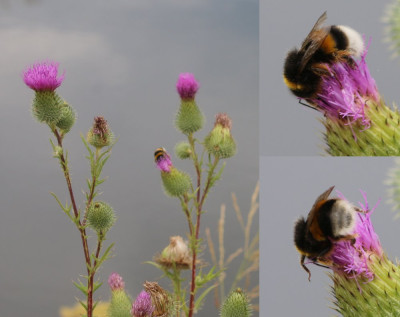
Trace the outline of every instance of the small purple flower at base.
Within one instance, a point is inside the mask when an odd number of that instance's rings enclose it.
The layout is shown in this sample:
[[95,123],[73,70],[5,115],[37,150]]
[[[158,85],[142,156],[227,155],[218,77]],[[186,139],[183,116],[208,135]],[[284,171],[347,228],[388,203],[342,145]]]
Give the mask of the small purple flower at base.
[[364,277],[370,281],[374,279],[374,274],[369,267],[371,254],[375,254],[379,257],[383,257],[383,250],[380,243],[378,235],[375,232],[370,218],[377,205],[370,210],[368,204],[365,193],[361,191],[364,198],[365,203],[360,205],[362,211],[357,214],[356,226],[354,232],[356,236],[354,245],[348,240],[336,242],[335,247],[332,253],[329,257],[332,262],[332,269],[337,273],[344,272],[349,278]]
[[132,308],[131,313],[133,317],[148,317],[152,316],[152,314],[155,308],[152,303],[151,297],[147,292],[143,290],[137,297],[132,305]]
[[349,124],[360,119],[365,129],[369,128],[370,124],[370,120],[365,113],[368,101],[379,102],[380,98],[374,79],[371,76],[365,60],[367,52],[366,48],[359,61],[357,61],[351,58],[350,62],[338,62],[327,66],[331,74],[330,76],[322,76],[321,90],[316,98],[312,98],[308,100],[326,115],[332,118],[338,118],[347,119]]
[[194,99],[195,95],[199,88],[199,85],[195,78],[193,74],[189,73],[181,73],[176,84],[176,87],[181,99]]
[[61,85],[64,78],[65,72],[57,78],[58,73],[58,69],[59,63],[55,62],[44,62],[40,63],[37,63],[26,69],[23,74],[23,79],[26,85],[35,91],[53,91]]
[[108,283],[112,291],[119,290],[123,290],[125,286],[125,284],[122,278],[118,273],[114,272],[109,276],[108,281]]

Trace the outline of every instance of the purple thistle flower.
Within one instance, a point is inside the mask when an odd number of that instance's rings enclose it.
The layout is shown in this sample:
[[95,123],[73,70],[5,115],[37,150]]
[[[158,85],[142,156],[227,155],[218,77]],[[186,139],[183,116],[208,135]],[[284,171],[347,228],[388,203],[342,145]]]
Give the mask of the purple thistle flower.
[[57,78],[58,73],[58,69],[59,63],[55,62],[44,62],[40,63],[37,63],[26,69],[23,74],[23,79],[26,85],[32,89],[36,91],[53,91],[60,86],[64,78],[65,71],[61,76]]
[[367,102],[372,101],[376,102],[380,100],[375,81],[371,76],[367,65],[365,59],[367,52],[366,48],[359,61],[353,60],[354,65],[350,65],[349,62],[338,62],[332,65],[325,65],[330,69],[331,76],[322,76],[321,90],[316,98],[309,99],[310,102],[314,104],[327,115],[332,118],[340,118],[348,120],[348,124],[354,122],[360,119],[363,126],[367,129],[370,125],[370,121],[365,112],[365,108],[368,107]]
[[[332,269],[338,272],[344,272],[349,277],[354,277],[362,276],[371,281],[374,277],[374,273],[369,269],[370,255],[374,253],[380,257],[384,254],[378,236],[375,232],[370,217],[373,212],[379,203],[379,202],[370,210],[365,193],[361,190],[365,203],[359,203],[363,212],[358,213],[355,230],[356,240],[354,244],[348,240],[336,242],[334,250],[330,256],[330,258],[333,262]],[[341,199],[346,199],[341,194]]]
[[199,85],[195,78],[193,74],[189,73],[181,73],[176,84],[176,87],[181,99],[194,99],[195,95],[199,88]]
[[160,171],[169,173],[173,165],[171,159],[169,155],[164,148],[158,148],[155,153],[155,159],[156,165],[157,167]]
[[137,297],[133,303],[131,313],[133,317],[142,317],[151,316],[155,308],[152,303],[151,297],[147,292],[143,290]]
[[108,281],[108,283],[112,291],[119,290],[123,290],[125,286],[125,284],[122,278],[118,273],[114,272],[109,276]]

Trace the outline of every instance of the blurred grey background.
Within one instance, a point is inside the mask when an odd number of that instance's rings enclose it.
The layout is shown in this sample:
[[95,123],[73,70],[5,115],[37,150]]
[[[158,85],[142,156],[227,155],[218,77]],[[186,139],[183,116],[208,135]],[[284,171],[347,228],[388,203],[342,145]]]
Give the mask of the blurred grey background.
[[[208,119],[200,139],[212,128],[216,112],[227,112],[233,120],[232,132],[238,144],[238,155],[228,160],[222,179],[211,193],[205,205],[207,212],[202,219],[201,236],[209,226],[215,242],[220,204],[227,203],[226,229],[226,253],[231,253],[243,244],[243,238],[231,204],[231,192],[236,192],[242,211],[247,212],[258,177],[258,0],[171,0],[61,1],[37,0],[32,1],[0,1],[0,75],[2,114],[0,118],[1,213],[0,230],[0,316],[57,316],[60,305],[75,305],[75,296],[82,296],[71,283],[85,273],[82,247],[77,229],[61,211],[49,192],[55,192],[63,202],[67,199],[66,184],[57,161],[52,156],[48,128],[32,119],[30,108],[33,92],[22,83],[21,74],[25,67],[35,62],[48,59],[60,62],[60,71],[66,70],[65,81],[57,91],[78,111],[77,123],[63,142],[69,152],[72,181],[79,205],[84,206],[82,190],[86,189],[85,179],[89,174],[85,149],[80,139],[80,133],[86,133],[96,115],[103,115],[119,139],[104,170],[108,180],[100,187],[103,194],[99,199],[105,200],[115,208],[119,220],[108,234],[108,243],[115,242],[114,257],[103,266],[98,277],[105,280],[111,272],[117,271],[125,278],[127,291],[134,297],[139,293],[145,280],[160,280],[161,272],[144,263],[168,244],[170,235],[186,235],[187,225],[178,200],[165,197],[158,172],[154,166],[153,155],[155,148],[163,145],[171,153],[176,166],[187,171],[193,171],[189,162],[181,162],[172,154],[175,143],[184,139],[172,124],[180,101],[174,86],[180,72],[193,72],[201,85],[196,101]],[[213,301],[210,297],[199,316],[217,316]],[[106,283],[97,294],[97,299],[107,300],[110,296]],[[238,264],[237,260],[228,271],[228,281]],[[164,279],[160,283],[167,288],[168,281]],[[211,261],[206,248],[204,258]],[[257,220],[253,229],[259,230]]]
[[318,119],[322,118],[322,114],[299,104],[297,99],[290,92],[284,83],[282,75],[284,60],[288,51],[300,45],[322,13],[326,10],[328,15],[327,24],[347,25],[358,31],[368,39],[372,39],[366,60],[372,75],[376,81],[378,89],[389,106],[394,101],[400,103],[399,87],[400,83],[400,59],[392,60],[388,44],[383,42],[385,24],[381,21],[385,6],[393,1],[365,1],[361,0],[347,1],[325,1],[313,0],[295,1],[291,0],[275,1],[261,0],[260,6],[260,155],[281,155],[286,156],[303,155],[312,156],[324,154],[322,134],[324,128]]
[[375,230],[379,236],[383,247],[390,259],[395,260],[400,253],[399,240],[400,220],[394,220],[394,214],[391,210],[393,205],[387,203],[387,186],[383,184],[389,171],[395,164],[394,158],[331,158],[309,157],[261,157],[260,161],[261,197],[261,210],[260,217],[261,229],[260,260],[261,308],[262,316],[339,316],[336,312],[328,307],[333,307],[330,291],[331,282],[327,274],[328,270],[311,264],[307,265],[312,274],[310,283],[308,279],[308,275],[299,264],[300,256],[294,246],[293,237],[294,224],[297,219],[302,216],[306,217],[317,197],[332,185],[336,186],[331,197],[337,196],[337,189],[351,202],[357,204],[364,201],[359,189],[365,191],[371,209],[381,200],[371,217]]

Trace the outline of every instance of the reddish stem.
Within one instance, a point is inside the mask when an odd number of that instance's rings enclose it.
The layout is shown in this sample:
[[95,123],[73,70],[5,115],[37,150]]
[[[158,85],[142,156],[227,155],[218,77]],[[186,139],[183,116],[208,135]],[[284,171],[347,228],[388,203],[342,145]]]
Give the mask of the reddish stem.
[[[78,208],[77,208],[75,200],[71,182],[69,172],[67,168],[63,152],[60,157],[62,167],[64,172],[64,175],[66,180],[69,193],[75,217],[78,221],[78,229],[80,232],[83,247],[88,275],[90,275],[89,267],[91,267],[90,255],[87,241],[86,236],[86,230],[82,226],[80,219],[78,219],[79,215]],[[93,294],[92,289],[94,288],[90,286],[89,280],[88,282],[87,309],[88,317],[92,317],[93,307],[93,302],[92,300]],[[58,144],[62,149],[62,135],[61,137],[56,128],[53,131],[57,139]]]

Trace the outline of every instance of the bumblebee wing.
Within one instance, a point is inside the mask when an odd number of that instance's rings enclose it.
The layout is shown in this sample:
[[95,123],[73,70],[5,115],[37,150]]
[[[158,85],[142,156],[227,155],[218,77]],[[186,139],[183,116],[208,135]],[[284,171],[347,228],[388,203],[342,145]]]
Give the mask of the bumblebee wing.
[[327,200],[334,188],[334,186],[332,186],[324,192],[318,197],[317,198],[315,202],[308,215],[307,220],[307,229],[309,229],[309,228],[314,220],[315,220],[315,215],[319,202],[324,201],[322,200]]
[[303,42],[301,47],[298,53],[303,53],[303,57],[301,61],[299,70],[301,72],[310,60],[313,55],[321,46],[323,42],[329,33],[329,29],[322,27],[323,23],[327,20],[327,15],[326,10],[319,18]]

